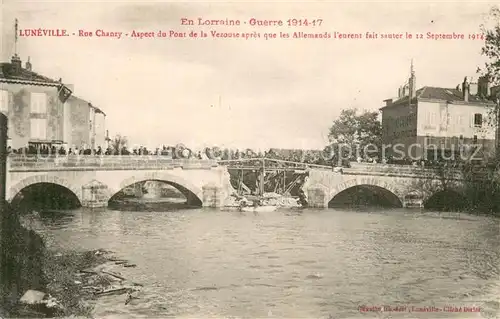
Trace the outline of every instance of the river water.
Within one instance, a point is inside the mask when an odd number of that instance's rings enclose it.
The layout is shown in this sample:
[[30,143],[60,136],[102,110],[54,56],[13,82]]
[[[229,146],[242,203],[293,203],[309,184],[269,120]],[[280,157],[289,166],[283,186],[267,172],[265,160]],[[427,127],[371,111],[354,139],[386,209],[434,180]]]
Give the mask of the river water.
[[[99,298],[95,311],[96,317],[123,318],[131,317],[224,318],[491,318],[498,310],[500,254],[499,219],[465,214],[426,212],[407,210],[313,210],[293,211],[287,210],[259,214],[195,209],[170,212],[132,212],[75,210],[62,217],[38,220],[35,227],[44,237],[49,248],[86,250],[103,248],[115,252],[117,256],[136,264],[137,268],[123,268],[122,276],[144,285],[138,299],[124,306],[125,296]],[[382,305],[406,307],[382,312],[360,306],[377,307]],[[446,307],[462,307],[462,312],[448,312]],[[474,306],[480,309],[468,309],[476,312],[464,312],[465,308]],[[433,306],[441,312],[427,312]]]

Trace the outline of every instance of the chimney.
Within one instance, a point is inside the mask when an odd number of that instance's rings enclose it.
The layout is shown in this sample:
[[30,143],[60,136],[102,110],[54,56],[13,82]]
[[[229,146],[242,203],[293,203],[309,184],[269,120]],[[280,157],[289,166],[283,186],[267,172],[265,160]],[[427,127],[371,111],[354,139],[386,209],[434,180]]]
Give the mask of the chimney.
[[479,92],[478,91],[478,83],[470,83],[469,86],[469,94],[472,96],[477,96]]
[[462,82],[462,86],[463,98],[465,102],[468,102],[469,100],[469,84],[466,76],[463,83]]
[[486,76],[483,76],[479,77],[478,82],[478,95],[484,98],[489,98],[491,94],[490,89],[491,91],[491,87],[490,85],[488,76],[484,75]]
[[29,70],[27,71],[32,71],[32,65],[30,61],[30,57],[28,57],[28,59],[25,65],[25,69]]
[[491,95],[494,96],[498,96],[496,95],[500,96],[500,85],[496,86],[495,86],[491,88]]
[[392,104],[393,99],[391,98],[392,99],[387,99],[383,101],[386,102],[386,106],[388,106]]
[[14,74],[16,75],[20,74],[22,67],[22,62],[20,58],[16,53],[12,58],[11,61],[12,69]]

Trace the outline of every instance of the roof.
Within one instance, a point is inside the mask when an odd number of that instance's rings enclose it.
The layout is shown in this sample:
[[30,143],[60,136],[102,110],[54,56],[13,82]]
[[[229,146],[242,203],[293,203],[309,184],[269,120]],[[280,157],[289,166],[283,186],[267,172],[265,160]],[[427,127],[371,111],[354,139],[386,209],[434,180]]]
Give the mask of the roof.
[[105,112],[104,112],[99,108],[90,103],[90,102],[79,97],[74,95],[71,95],[68,100],[79,101],[77,102],[82,102],[95,110],[96,113],[101,113],[105,116],[106,116]]
[[61,82],[57,81],[41,75],[35,72],[28,70],[24,68],[21,68],[19,73],[13,73],[13,67],[12,63],[0,63],[0,79],[17,80],[23,81],[38,82],[45,84],[61,84]]
[[[473,95],[469,95],[469,99],[467,103],[463,97],[463,93],[459,90],[455,88],[452,89],[448,88],[432,87],[426,86],[416,91],[416,97],[412,98],[411,104],[415,104],[419,100],[428,100],[445,101],[449,103],[466,104],[482,104],[489,105],[494,103],[487,99],[481,98],[477,96]],[[405,96],[395,101],[391,104],[387,106],[380,108],[383,109],[391,107],[409,103],[409,96]]]
[[[465,102],[463,96],[463,92],[457,89],[451,89],[435,87],[424,87],[418,98],[423,99],[429,99],[444,100],[452,102]],[[469,95],[468,102],[476,104],[479,103],[483,103],[487,104],[491,103],[491,101],[479,97],[475,95]]]
[[[61,80],[57,81],[47,77],[41,75],[37,73],[21,67],[19,72],[16,74],[13,69],[13,63],[0,63],[0,80],[5,79],[10,80],[15,82],[16,80],[23,81],[35,82],[35,84],[46,85],[62,85]],[[72,94],[68,99],[76,99],[89,104],[89,106],[95,109],[96,113],[101,113],[106,115],[102,110],[94,106],[87,101],[80,98]]]

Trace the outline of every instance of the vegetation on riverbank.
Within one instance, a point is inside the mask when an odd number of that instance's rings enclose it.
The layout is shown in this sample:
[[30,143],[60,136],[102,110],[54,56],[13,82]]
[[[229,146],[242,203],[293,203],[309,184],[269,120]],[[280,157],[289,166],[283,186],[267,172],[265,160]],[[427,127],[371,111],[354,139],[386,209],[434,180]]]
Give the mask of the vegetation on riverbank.
[[92,317],[93,304],[98,297],[108,295],[120,295],[128,293],[128,299],[133,298],[131,293],[138,290],[139,284],[127,283],[126,279],[113,270],[117,267],[136,267],[126,261],[114,258],[111,253],[103,250],[96,250],[92,251],[80,252],[71,251],[63,253],[51,251],[46,251],[44,260],[43,273],[47,284],[41,290],[45,295],[44,300],[50,299],[54,301],[54,307],[47,307],[41,302],[30,304],[19,302],[12,305],[8,312],[10,317],[28,318],[37,317],[65,317],[69,316]]
[[[92,292],[82,288],[77,276],[78,270],[96,266],[106,261],[102,254],[97,254],[93,252],[78,253],[74,252],[63,254],[57,253],[50,251],[45,251],[44,256],[44,261],[42,269],[46,282],[45,286],[38,289],[58,301],[58,307],[50,309],[36,305],[25,304],[20,302],[15,303],[9,310],[9,315],[13,317],[38,317],[67,316],[71,315],[89,317],[91,316],[92,306],[86,301],[92,299]],[[101,285],[105,283],[97,282],[93,285]]]
[[19,214],[12,210],[11,206],[4,201],[0,215],[2,219],[0,232],[0,259],[1,263],[0,267],[0,284],[1,312],[10,312],[24,292],[29,289],[43,289],[46,284],[46,279],[43,272],[45,246],[41,237],[33,231],[27,229],[22,226],[19,220]]
[[429,176],[415,181],[413,188],[416,190],[425,190],[431,197],[426,199],[426,207],[430,207],[444,211],[466,211],[475,214],[480,214],[496,216],[500,216],[500,177],[498,169],[493,163],[489,165],[478,165],[465,161],[460,162],[439,162],[428,172]]
[[136,267],[126,261],[116,258],[109,252],[99,250],[80,252],[71,251],[67,252],[56,252],[47,249],[41,237],[33,231],[22,226],[19,217],[19,213],[14,211],[8,203],[4,203],[2,218],[0,259],[1,263],[0,276],[1,281],[0,288],[1,297],[0,312],[0,317],[33,318],[72,316],[90,317],[93,308],[92,304],[94,300],[103,295],[121,295],[126,293],[132,298],[131,293],[137,290],[140,285],[129,282],[116,271],[116,267]]

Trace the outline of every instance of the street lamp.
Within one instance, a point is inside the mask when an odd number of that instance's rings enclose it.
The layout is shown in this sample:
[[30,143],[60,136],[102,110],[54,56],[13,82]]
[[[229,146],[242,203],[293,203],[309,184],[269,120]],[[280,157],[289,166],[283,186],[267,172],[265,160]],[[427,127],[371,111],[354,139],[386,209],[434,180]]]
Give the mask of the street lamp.
[[500,144],[499,142],[500,132],[499,128],[500,112],[500,90],[496,95],[496,124],[495,122],[496,128],[496,140],[497,152],[498,152]]
[[[2,113],[0,113],[0,217],[2,216],[4,207],[4,203],[6,196],[6,188],[7,162],[7,128],[8,118]],[[1,220],[0,222],[0,226],[2,226]]]

